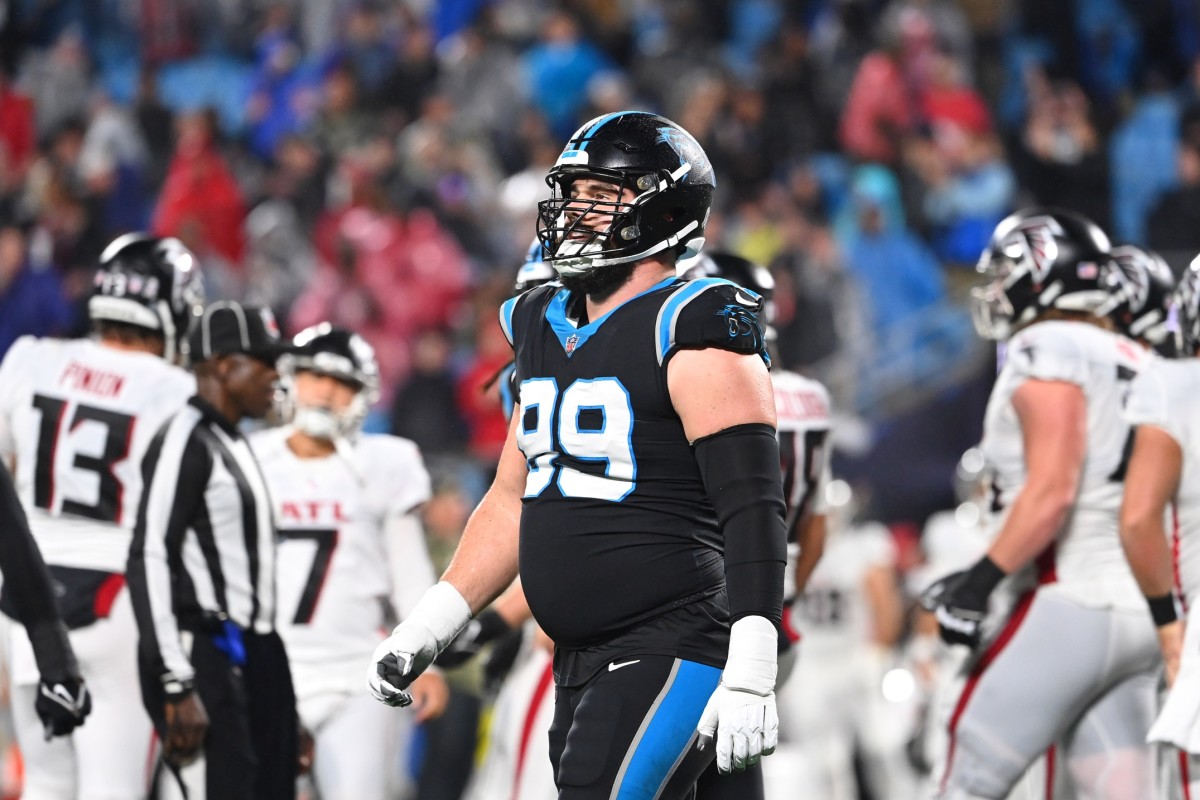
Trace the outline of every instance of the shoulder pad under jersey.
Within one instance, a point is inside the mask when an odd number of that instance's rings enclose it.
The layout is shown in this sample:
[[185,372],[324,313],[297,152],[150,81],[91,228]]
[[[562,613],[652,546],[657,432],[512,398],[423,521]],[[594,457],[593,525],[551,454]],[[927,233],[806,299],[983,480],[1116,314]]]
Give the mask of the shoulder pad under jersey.
[[679,349],[697,349],[716,348],[744,354],[759,354],[769,366],[770,360],[766,350],[763,327],[759,317],[764,303],[759,295],[732,282],[719,278],[703,278],[689,281],[674,289],[661,306],[655,327],[656,353],[661,366]]
[[554,281],[531,289],[507,300],[501,306],[499,312],[500,325],[509,343],[514,346],[517,338],[517,331],[522,330],[525,318],[532,309],[543,308],[547,301],[563,287],[559,282]]
[[1039,323],[1023,330],[1011,339],[1007,348],[1005,368],[1019,377],[1038,380],[1071,382],[1081,385],[1086,384],[1090,369],[1088,339],[1104,332],[1085,323],[1051,321]]

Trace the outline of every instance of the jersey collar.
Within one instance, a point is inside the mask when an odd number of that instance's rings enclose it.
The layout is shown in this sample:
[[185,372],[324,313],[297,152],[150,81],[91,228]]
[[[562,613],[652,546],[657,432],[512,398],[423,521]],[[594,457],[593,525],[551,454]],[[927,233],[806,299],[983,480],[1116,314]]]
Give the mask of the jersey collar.
[[679,279],[675,276],[670,276],[617,306],[599,318],[583,326],[578,326],[576,322],[567,316],[567,308],[572,297],[570,291],[565,288],[559,290],[550,301],[545,316],[568,357],[572,356],[574,352],[586,342],[615,311],[632,301],[652,292],[665,288]]
[[216,424],[233,438],[243,438],[238,426],[230,421],[217,409],[198,395],[193,395],[187,402],[200,411],[204,418]]

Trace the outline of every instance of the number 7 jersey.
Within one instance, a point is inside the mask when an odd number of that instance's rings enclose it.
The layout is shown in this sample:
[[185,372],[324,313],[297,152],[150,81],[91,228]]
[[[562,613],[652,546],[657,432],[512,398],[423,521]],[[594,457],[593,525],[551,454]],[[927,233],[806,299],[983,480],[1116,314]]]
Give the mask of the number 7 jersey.
[[[323,665],[353,660],[352,679],[356,690],[361,682],[361,666],[381,639],[386,617],[385,607],[399,590],[392,581],[406,579],[418,581],[417,592],[432,586],[432,572],[422,542],[411,564],[393,564],[387,541],[389,518],[406,516],[430,499],[430,479],[415,443],[394,436],[365,434],[344,449],[324,458],[299,458],[286,443],[293,428],[286,426],[256,432],[249,438],[270,490],[280,538],[277,560],[279,603],[278,629],[287,646],[300,693],[307,695],[313,672],[321,673]],[[401,615],[408,609],[393,609]]]
[[992,499],[992,536],[999,531],[1009,508],[1026,483],[1024,443],[1020,422],[1011,401],[1014,394],[1028,379],[1078,384],[1086,398],[1086,453],[1075,500],[1054,543],[1036,562],[1040,583],[1056,583],[1077,602],[1090,607],[1121,607],[1144,611],[1145,603],[1125,559],[1117,530],[1125,470],[1132,447],[1132,430],[1122,413],[1133,379],[1155,356],[1128,339],[1083,321],[1043,321],[1025,328],[1009,341],[1005,363],[995,382],[986,413],[981,448],[994,471]]
[[16,485],[40,549],[48,564],[124,573],[142,487],[141,459],[153,435],[196,391],[191,374],[149,353],[115,349],[89,339],[58,340],[23,337],[14,344],[0,365],[0,460],[15,460]]
[[[553,282],[504,303],[500,323],[515,348],[519,400],[516,436],[528,466],[521,519],[520,562],[524,590],[538,623],[559,646],[574,650],[608,642],[646,621],[720,594],[724,586],[723,537],[694,456],[667,388],[667,365],[680,349],[720,348],[766,359],[757,315],[760,298],[724,279],[680,280],[670,277],[592,322],[579,324],[570,292]],[[679,656],[705,662],[725,656],[723,648],[712,643]],[[687,391],[704,393],[707,387],[698,384]]]

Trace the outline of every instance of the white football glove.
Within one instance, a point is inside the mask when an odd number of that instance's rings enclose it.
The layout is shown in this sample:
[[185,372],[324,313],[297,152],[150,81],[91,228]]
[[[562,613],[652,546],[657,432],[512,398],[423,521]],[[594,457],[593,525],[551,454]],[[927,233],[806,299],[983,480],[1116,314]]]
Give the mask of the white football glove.
[[777,668],[778,632],[770,621],[760,616],[749,616],[738,620],[731,628],[729,655],[720,683],[705,707],[697,727],[699,747],[704,748],[715,738],[717,766],[720,772],[741,771],[757,763],[761,757],[773,753],[778,743],[778,720],[774,691]]
[[413,680],[428,668],[442,649],[452,640],[471,618],[470,606],[452,585],[443,581],[427,590],[410,614],[374,652],[368,675],[368,686],[373,696],[385,705],[402,707],[412,704],[412,697],[406,690]]

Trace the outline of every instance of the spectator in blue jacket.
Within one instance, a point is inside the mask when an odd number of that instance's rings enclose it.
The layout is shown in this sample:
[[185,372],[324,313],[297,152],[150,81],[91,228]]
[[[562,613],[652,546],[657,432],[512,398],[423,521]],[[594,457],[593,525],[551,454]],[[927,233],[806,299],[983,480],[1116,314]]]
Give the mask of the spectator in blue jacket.
[[21,335],[46,336],[65,335],[73,328],[74,312],[65,294],[58,272],[50,265],[34,264],[30,261],[25,230],[17,224],[5,223],[0,228],[0,359]]
[[576,119],[587,99],[588,82],[602,72],[613,69],[611,63],[597,47],[582,39],[577,21],[568,12],[559,11],[552,14],[543,25],[541,42],[525,53],[524,64],[530,95],[534,103],[551,125],[557,137],[566,140],[583,120]]
[[893,327],[915,319],[917,314],[943,299],[944,291],[941,269],[932,252],[906,225],[897,180],[891,171],[879,165],[865,165],[856,169],[852,177],[850,200],[839,221],[838,232],[848,268],[867,298],[873,328],[878,338],[886,339]]

